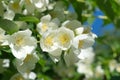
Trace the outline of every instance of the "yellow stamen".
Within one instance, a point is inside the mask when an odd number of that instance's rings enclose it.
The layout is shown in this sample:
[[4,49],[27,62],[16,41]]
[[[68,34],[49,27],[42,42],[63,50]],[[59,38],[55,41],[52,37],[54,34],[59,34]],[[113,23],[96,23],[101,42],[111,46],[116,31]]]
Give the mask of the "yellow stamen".
[[22,46],[24,43],[23,37],[17,37],[15,42],[16,46]]
[[70,39],[67,34],[61,34],[59,38],[60,41],[62,45],[65,45],[69,40],[70,42]]

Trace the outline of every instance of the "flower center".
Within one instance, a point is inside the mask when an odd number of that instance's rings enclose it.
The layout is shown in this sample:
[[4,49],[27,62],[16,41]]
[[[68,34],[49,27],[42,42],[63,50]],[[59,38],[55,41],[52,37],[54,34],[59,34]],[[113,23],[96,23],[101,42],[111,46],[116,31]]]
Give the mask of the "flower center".
[[19,47],[23,45],[24,44],[24,40],[23,37],[20,37],[16,38],[16,42],[15,40],[16,46],[18,46]]
[[63,34],[61,35],[60,35],[59,39],[62,45],[63,45],[69,41],[70,41],[70,39],[67,34]]

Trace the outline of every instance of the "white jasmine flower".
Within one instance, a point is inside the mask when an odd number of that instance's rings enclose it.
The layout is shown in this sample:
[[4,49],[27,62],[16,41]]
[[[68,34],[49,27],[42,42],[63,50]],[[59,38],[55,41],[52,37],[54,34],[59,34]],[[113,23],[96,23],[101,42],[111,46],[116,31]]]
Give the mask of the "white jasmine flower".
[[49,30],[52,30],[58,28],[59,21],[57,20],[59,19],[55,19],[51,20],[51,16],[49,14],[45,16],[44,15],[41,19],[41,23],[40,21],[37,25],[37,31],[42,35]]
[[95,70],[95,75],[96,77],[100,77],[104,75],[104,71],[101,66],[102,65],[97,65],[96,69]]
[[63,50],[65,50],[69,49],[72,43],[74,36],[74,32],[71,30],[65,27],[61,27],[61,29],[60,27],[57,34],[57,38],[55,39],[57,39],[57,43],[59,47]]
[[23,59],[28,55],[26,54],[31,54],[33,52],[37,45],[36,42],[37,42],[35,38],[31,36],[32,32],[28,29],[27,30],[21,31],[19,31],[11,35],[8,41],[9,45],[14,56],[19,59]]
[[83,34],[76,36],[73,41],[73,46],[77,49],[84,49],[90,47],[94,44],[95,40],[94,39],[91,35],[87,34]]
[[84,62],[89,63],[93,62],[95,55],[95,54],[92,47],[88,47],[90,48],[82,49],[81,50],[81,51],[78,56],[79,59]]
[[93,77],[94,73],[93,74],[92,66],[91,65],[94,59],[95,52],[94,54],[93,49],[94,48],[89,47],[91,48],[83,49],[81,49],[81,51],[79,55],[78,56],[80,59],[78,63],[76,63],[76,64],[78,68],[77,69],[78,73],[85,74],[85,77],[88,78]]
[[58,48],[55,40],[57,32],[55,31],[57,30],[53,30],[53,31],[48,32],[42,36],[41,40],[40,41],[40,45],[43,51],[50,52],[56,50]]
[[49,3],[49,0],[32,0],[34,5],[35,5],[36,9],[41,12],[46,10],[47,7]]
[[8,5],[9,9],[15,12],[16,13],[21,13],[22,9],[21,4],[20,6],[20,1],[18,0],[14,0],[10,1]]
[[118,72],[120,72],[120,63],[119,63],[114,59],[112,60],[110,60],[109,64],[109,68],[111,72],[115,71],[116,70]]
[[19,73],[17,73],[13,75],[10,79],[11,80],[25,80],[21,74]]
[[94,74],[92,70],[91,64],[89,64],[78,62],[77,65],[78,69],[77,67],[77,72],[81,74],[85,74],[85,77],[88,78],[92,77]]
[[115,70],[118,63],[117,62],[114,58],[113,60],[110,60],[109,64],[109,68],[112,73],[114,70]]
[[118,63],[116,67],[116,71],[120,73],[120,63]]
[[13,20],[15,15],[15,12],[11,10],[10,11],[8,4],[7,6],[3,0],[2,3],[4,7],[6,10],[6,11],[3,16],[4,19]]
[[38,62],[39,58],[36,53],[32,53],[34,54],[27,54],[27,55],[24,60],[18,59],[15,60],[14,64],[19,72],[23,75],[24,73],[28,73],[29,72],[35,68],[35,64]]

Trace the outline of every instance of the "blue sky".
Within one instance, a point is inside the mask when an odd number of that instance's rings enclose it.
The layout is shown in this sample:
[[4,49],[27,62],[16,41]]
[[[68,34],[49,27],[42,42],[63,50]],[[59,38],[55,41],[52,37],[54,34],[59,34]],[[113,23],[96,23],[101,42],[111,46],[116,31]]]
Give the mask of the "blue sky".
[[[97,17],[97,16],[101,15],[101,16],[105,14],[98,8],[96,8],[93,14],[96,18],[95,19],[92,24],[91,26],[92,28],[92,32],[96,34],[98,36],[103,36],[106,32],[110,33],[114,31],[115,29],[114,25],[112,24],[114,23],[110,23],[106,25],[104,25],[104,21],[102,19],[98,18]],[[71,4],[69,7],[70,12],[74,12],[74,10]],[[86,21],[85,24],[87,23]]]
[[[99,18],[95,18],[95,19],[92,24],[92,29],[93,27],[92,32],[93,32],[99,36],[101,36],[105,34],[107,32],[111,33],[112,32],[116,29],[115,28],[113,24],[114,23],[110,23],[106,25],[104,25],[104,21],[103,20]],[[101,10],[97,8],[94,12],[94,16],[104,15],[104,14]]]

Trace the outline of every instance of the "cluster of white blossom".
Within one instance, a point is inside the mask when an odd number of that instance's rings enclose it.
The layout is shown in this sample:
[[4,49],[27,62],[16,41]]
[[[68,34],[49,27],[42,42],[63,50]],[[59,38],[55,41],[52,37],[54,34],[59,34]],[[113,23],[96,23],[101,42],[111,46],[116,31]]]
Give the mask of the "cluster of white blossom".
[[77,61],[79,59],[81,59],[78,56],[79,53],[80,55],[81,49],[85,49],[90,47],[94,44],[95,40],[94,40],[97,36],[93,33],[92,33],[90,28],[88,27],[83,27],[79,21],[75,20],[70,20],[64,21],[61,25],[59,19],[55,18],[56,19],[51,19],[51,17],[48,13],[48,15],[44,16],[41,18],[41,22],[37,24],[37,30],[42,37],[41,37],[40,41],[40,45],[43,51],[48,52],[50,56],[53,60],[54,62],[58,62],[60,59],[60,55],[61,57],[62,52],[64,52],[64,59],[66,63],[68,66],[73,63]]
[[86,49],[82,49],[80,55],[79,53],[79,58],[83,59],[82,60],[78,60],[80,61],[76,63],[78,73],[84,74],[86,79],[87,80],[89,80],[89,78],[96,77],[103,78],[101,76],[105,75],[104,74],[104,70],[101,65],[102,64],[97,64],[95,68],[93,68],[93,65],[92,65],[94,61],[95,57],[95,54],[92,47]]
[[[0,34],[1,45],[2,47],[4,43],[4,45],[9,45],[10,48],[13,55],[16,59],[14,60],[14,64],[18,71],[22,76],[25,76],[22,78],[29,79],[30,73],[31,75],[31,69],[32,71],[35,67],[35,64],[38,62],[39,58],[35,51],[35,49],[37,46],[37,42],[35,38],[31,36],[32,32],[28,29],[23,31],[19,31],[11,35],[7,35],[3,34],[5,33],[5,31],[1,29],[2,32],[4,32]],[[15,79],[10,79],[13,80],[17,80]],[[35,76],[35,73],[34,74]]]
[[118,71],[116,72],[120,73],[120,64],[117,60],[113,59],[109,61],[109,66],[110,72]]
[[[104,69],[103,69],[101,64],[98,64],[93,67],[93,65],[91,64],[93,64],[95,59],[95,55],[94,51],[92,47],[88,47],[90,48],[82,49],[81,50],[81,51],[79,55],[78,56],[80,60],[76,63],[75,64],[77,68],[77,72],[80,74],[83,74],[85,76],[84,79],[85,80],[93,80],[93,78],[96,78],[97,80],[97,78],[102,79],[103,79],[103,76],[105,73]],[[74,76],[73,72],[74,74],[74,68],[71,66],[67,67],[63,67],[63,63],[61,62],[56,66],[54,68],[55,72],[59,74],[59,75],[63,77],[63,76],[72,77]]]
[[[14,64],[17,69],[19,73],[15,74],[10,80],[26,80],[28,79],[33,80],[36,78],[36,74],[34,72],[30,72],[35,68],[35,64],[39,61],[39,57],[36,53],[36,51],[37,43],[40,42],[39,45],[43,52],[48,52],[48,53],[51,58],[55,63],[61,60],[61,57],[63,53],[63,58],[67,66],[69,66],[77,62],[82,59],[87,57],[88,61],[89,61],[89,58],[88,58],[90,54],[82,54],[83,50],[86,50],[91,47],[94,43],[97,36],[93,33],[92,34],[91,29],[92,28],[83,26],[80,21],[76,20],[76,15],[72,17],[70,16],[73,15],[68,12],[70,11],[65,11],[64,8],[65,7],[60,4],[62,3],[50,3],[49,0],[14,0],[6,1],[2,0],[0,3],[0,16],[1,14],[3,18],[6,19],[13,21],[16,14],[29,15],[30,15],[34,16],[37,11],[38,13],[42,15],[39,22],[35,24],[35,27],[40,36],[40,41],[36,40],[38,39],[32,35],[32,30],[28,28],[24,30],[20,30],[11,34],[5,34],[5,29],[4,31],[1,27],[0,30],[0,45],[2,46],[7,45],[10,47],[12,54],[16,59],[14,60]],[[93,73],[88,74],[87,72],[89,68],[86,68],[89,66],[89,62],[88,65],[87,67],[83,66],[87,71],[85,72],[81,72],[89,75],[93,75]],[[43,13],[46,11],[48,10],[54,10],[49,13],[45,14]],[[79,65],[83,65],[81,62]],[[25,24],[27,25],[26,21]]]

